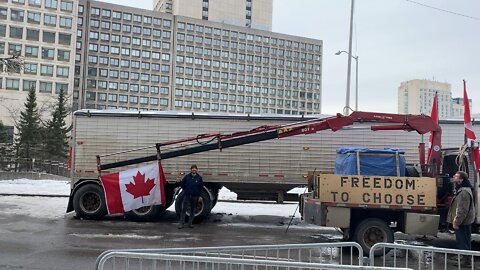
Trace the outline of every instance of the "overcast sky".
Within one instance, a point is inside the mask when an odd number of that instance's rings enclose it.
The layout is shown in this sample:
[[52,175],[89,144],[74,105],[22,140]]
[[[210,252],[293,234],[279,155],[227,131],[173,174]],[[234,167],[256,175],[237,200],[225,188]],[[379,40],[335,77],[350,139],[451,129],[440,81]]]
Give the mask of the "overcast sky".
[[[401,81],[415,79],[434,79],[441,82],[449,82],[452,86],[452,97],[459,97],[463,95],[463,79],[467,80],[467,90],[472,101],[473,113],[480,113],[480,0],[414,0],[416,2],[476,18],[469,18],[425,7],[406,0],[357,0],[355,4],[353,54],[359,56],[359,110],[397,113],[397,91]],[[350,0],[273,0],[273,31],[323,40],[324,48],[322,94],[322,113],[332,113],[341,112],[345,104],[347,61],[347,54],[335,55],[338,50],[348,51]],[[152,0],[102,0],[102,1],[148,9],[152,9]],[[352,61],[351,108],[355,103],[355,61]]]

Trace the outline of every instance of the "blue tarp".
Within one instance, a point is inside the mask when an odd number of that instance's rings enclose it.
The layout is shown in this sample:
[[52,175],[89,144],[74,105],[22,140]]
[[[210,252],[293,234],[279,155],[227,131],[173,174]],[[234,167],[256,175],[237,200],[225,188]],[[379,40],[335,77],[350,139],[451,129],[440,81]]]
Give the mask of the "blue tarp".
[[360,175],[364,175],[371,176],[369,175],[390,176],[397,176],[397,162],[396,153],[399,153],[400,176],[405,176],[405,171],[406,161],[403,155],[405,152],[401,150],[389,148],[381,149],[372,149],[348,147],[349,148],[341,148],[336,150],[337,154],[334,171],[335,174],[350,174],[357,175],[357,152],[359,153],[360,159]]

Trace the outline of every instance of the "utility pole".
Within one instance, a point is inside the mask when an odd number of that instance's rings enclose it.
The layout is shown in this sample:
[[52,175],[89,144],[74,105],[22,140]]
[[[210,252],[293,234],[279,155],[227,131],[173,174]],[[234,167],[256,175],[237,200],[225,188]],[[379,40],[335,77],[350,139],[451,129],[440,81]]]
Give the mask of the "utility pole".
[[[344,111],[344,115],[348,115],[349,114],[350,106],[350,90],[351,70],[351,57],[349,57],[348,58],[347,76],[346,97],[346,103]],[[352,45],[353,25],[354,5],[354,0],[351,0],[350,28],[349,39],[349,47],[348,54],[351,56],[352,54]]]

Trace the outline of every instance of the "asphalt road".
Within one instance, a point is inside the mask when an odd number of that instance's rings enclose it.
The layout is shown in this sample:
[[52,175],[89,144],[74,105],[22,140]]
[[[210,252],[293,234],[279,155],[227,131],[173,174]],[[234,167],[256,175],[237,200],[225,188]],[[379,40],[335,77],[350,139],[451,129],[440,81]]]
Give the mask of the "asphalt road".
[[[79,220],[72,215],[56,218],[36,218],[29,215],[16,214],[0,215],[0,269],[94,269],[94,263],[99,254],[108,249],[139,248],[160,248],[243,245],[294,243],[310,243],[330,241],[338,241],[340,235],[330,228],[325,228],[306,226],[296,217],[287,234],[285,232],[289,219],[285,217],[271,216],[234,216],[226,214],[212,214],[208,220],[192,228],[177,229],[177,218],[173,212],[168,211],[163,219],[157,222],[141,223],[127,221],[120,217],[115,217],[100,221]],[[0,203],[0,212],[6,207],[12,206]]]
[[[177,218],[174,212],[168,211],[162,219],[156,222],[140,223],[125,220],[121,217],[113,217],[98,221],[81,220],[76,218],[71,214],[55,218],[50,215],[45,215],[49,218],[41,218],[42,215],[23,214],[19,211],[15,211],[15,205],[0,202],[0,269],[94,269],[96,259],[103,251],[111,249],[193,247],[273,244],[297,244],[341,241],[341,236],[335,229],[308,225],[304,224],[297,216],[286,234],[286,228],[290,220],[286,217],[262,215],[248,216],[213,213],[209,218],[200,224],[196,224],[194,228],[177,229]],[[454,235],[442,233],[438,238],[417,238],[396,233],[396,239],[405,239],[407,244],[422,244],[440,247],[450,248],[454,246]],[[479,236],[475,235],[474,249],[479,250]],[[50,198],[39,198],[39,204]],[[240,203],[235,203],[239,207],[245,207]]]

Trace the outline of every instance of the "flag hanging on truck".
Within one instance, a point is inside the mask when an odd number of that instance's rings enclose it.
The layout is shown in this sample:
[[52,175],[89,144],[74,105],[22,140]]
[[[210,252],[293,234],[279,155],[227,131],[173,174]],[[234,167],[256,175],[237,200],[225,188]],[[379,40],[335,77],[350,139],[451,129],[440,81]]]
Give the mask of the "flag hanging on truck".
[[107,207],[109,214],[122,213],[142,207],[156,205],[165,205],[165,199],[164,188],[166,180],[160,161],[149,165],[111,174],[101,175],[100,179],[104,188]]
[[[439,119],[438,110],[438,102],[437,93],[435,93],[433,102],[432,107],[431,114],[431,118],[434,122],[438,124],[438,117]],[[428,149],[427,154],[428,152],[427,160],[430,160],[430,157],[432,153],[433,136],[433,134],[434,133],[430,132],[428,147]]]
[[464,106],[464,120],[465,132],[465,136],[467,140],[467,145],[469,146],[473,146],[473,152],[475,160],[475,166],[477,171],[480,170],[480,153],[478,145],[476,146],[472,143],[476,140],[476,136],[474,132],[471,120],[470,108],[469,103],[468,97],[466,89],[466,82],[467,81],[463,80],[464,90],[463,100]]

